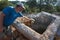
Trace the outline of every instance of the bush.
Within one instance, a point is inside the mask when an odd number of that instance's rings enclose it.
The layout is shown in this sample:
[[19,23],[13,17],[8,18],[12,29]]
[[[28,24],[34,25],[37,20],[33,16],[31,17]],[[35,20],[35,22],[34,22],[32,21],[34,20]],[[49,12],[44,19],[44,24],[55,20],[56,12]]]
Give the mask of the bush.
[[55,7],[57,12],[60,12],[60,6],[57,6]]
[[0,1],[0,12],[4,7],[8,6],[8,2],[6,1]]
[[53,8],[53,6],[49,4],[47,5],[42,5],[41,7],[41,11],[50,12],[50,13],[55,12],[55,8]]
[[[49,4],[45,5],[38,5],[34,7],[30,8],[29,5],[24,4],[26,5],[26,9],[28,9],[26,11],[30,13],[37,13],[43,11],[53,13],[51,12],[56,12],[56,11],[55,7]],[[57,9],[59,9],[58,7]],[[28,7],[27,8],[27,6],[28,6]]]
[[15,6],[17,4],[14,4],[8,1],[0,1],[0,11],[3,11],[1,10],[7,6]]

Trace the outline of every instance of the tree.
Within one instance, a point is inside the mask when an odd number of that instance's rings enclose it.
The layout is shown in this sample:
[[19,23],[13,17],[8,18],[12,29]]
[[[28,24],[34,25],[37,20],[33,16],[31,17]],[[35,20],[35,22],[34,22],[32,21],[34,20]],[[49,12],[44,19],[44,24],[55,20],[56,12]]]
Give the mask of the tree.
[[36,6],[36,0],[30,0],[28,1],[27,2],[27,3],[29,6],[31,8]]
[[8,2],[8,0],[1,0],[0,3],[0,11],[5,7],[9,5]]

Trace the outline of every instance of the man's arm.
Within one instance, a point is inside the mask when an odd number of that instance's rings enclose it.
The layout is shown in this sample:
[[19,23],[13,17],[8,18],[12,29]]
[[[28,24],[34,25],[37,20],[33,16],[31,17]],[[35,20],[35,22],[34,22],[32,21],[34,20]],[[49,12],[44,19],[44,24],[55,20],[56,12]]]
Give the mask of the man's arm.
[[3,32],[3,24],[4,16],[5,16],[2,12],[0,15],[0,32]]

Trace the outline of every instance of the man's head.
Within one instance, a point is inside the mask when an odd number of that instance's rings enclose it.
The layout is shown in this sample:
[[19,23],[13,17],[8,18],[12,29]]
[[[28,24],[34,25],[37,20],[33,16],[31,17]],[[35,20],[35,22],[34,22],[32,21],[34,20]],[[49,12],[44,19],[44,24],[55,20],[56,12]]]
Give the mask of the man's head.
[[18,12],[20,12],[24,10],[25,8],[23,4],[23,3],[20,2],[16,4],[16,8]]

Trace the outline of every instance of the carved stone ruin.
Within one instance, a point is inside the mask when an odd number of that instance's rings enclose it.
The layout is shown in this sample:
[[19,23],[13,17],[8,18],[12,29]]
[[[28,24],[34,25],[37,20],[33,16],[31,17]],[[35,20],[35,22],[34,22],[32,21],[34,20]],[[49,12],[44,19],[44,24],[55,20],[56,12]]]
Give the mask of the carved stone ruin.
[[21,35],[22,33],[22,37],[23,35],[25,39],[22,39],[20,40],[25,40],[26,39],[27,40],[53,40],[54,38],[55,33],[56,35],[57,30],[60,25],[60,17],[56,15],[44,12],[39,13],[34,15],[28,15],[28,17],[35,19],[35,23],[29,26],[24,25],[26,24],[20,23],[16,20],[13,24],[13,25],[17,30]]

